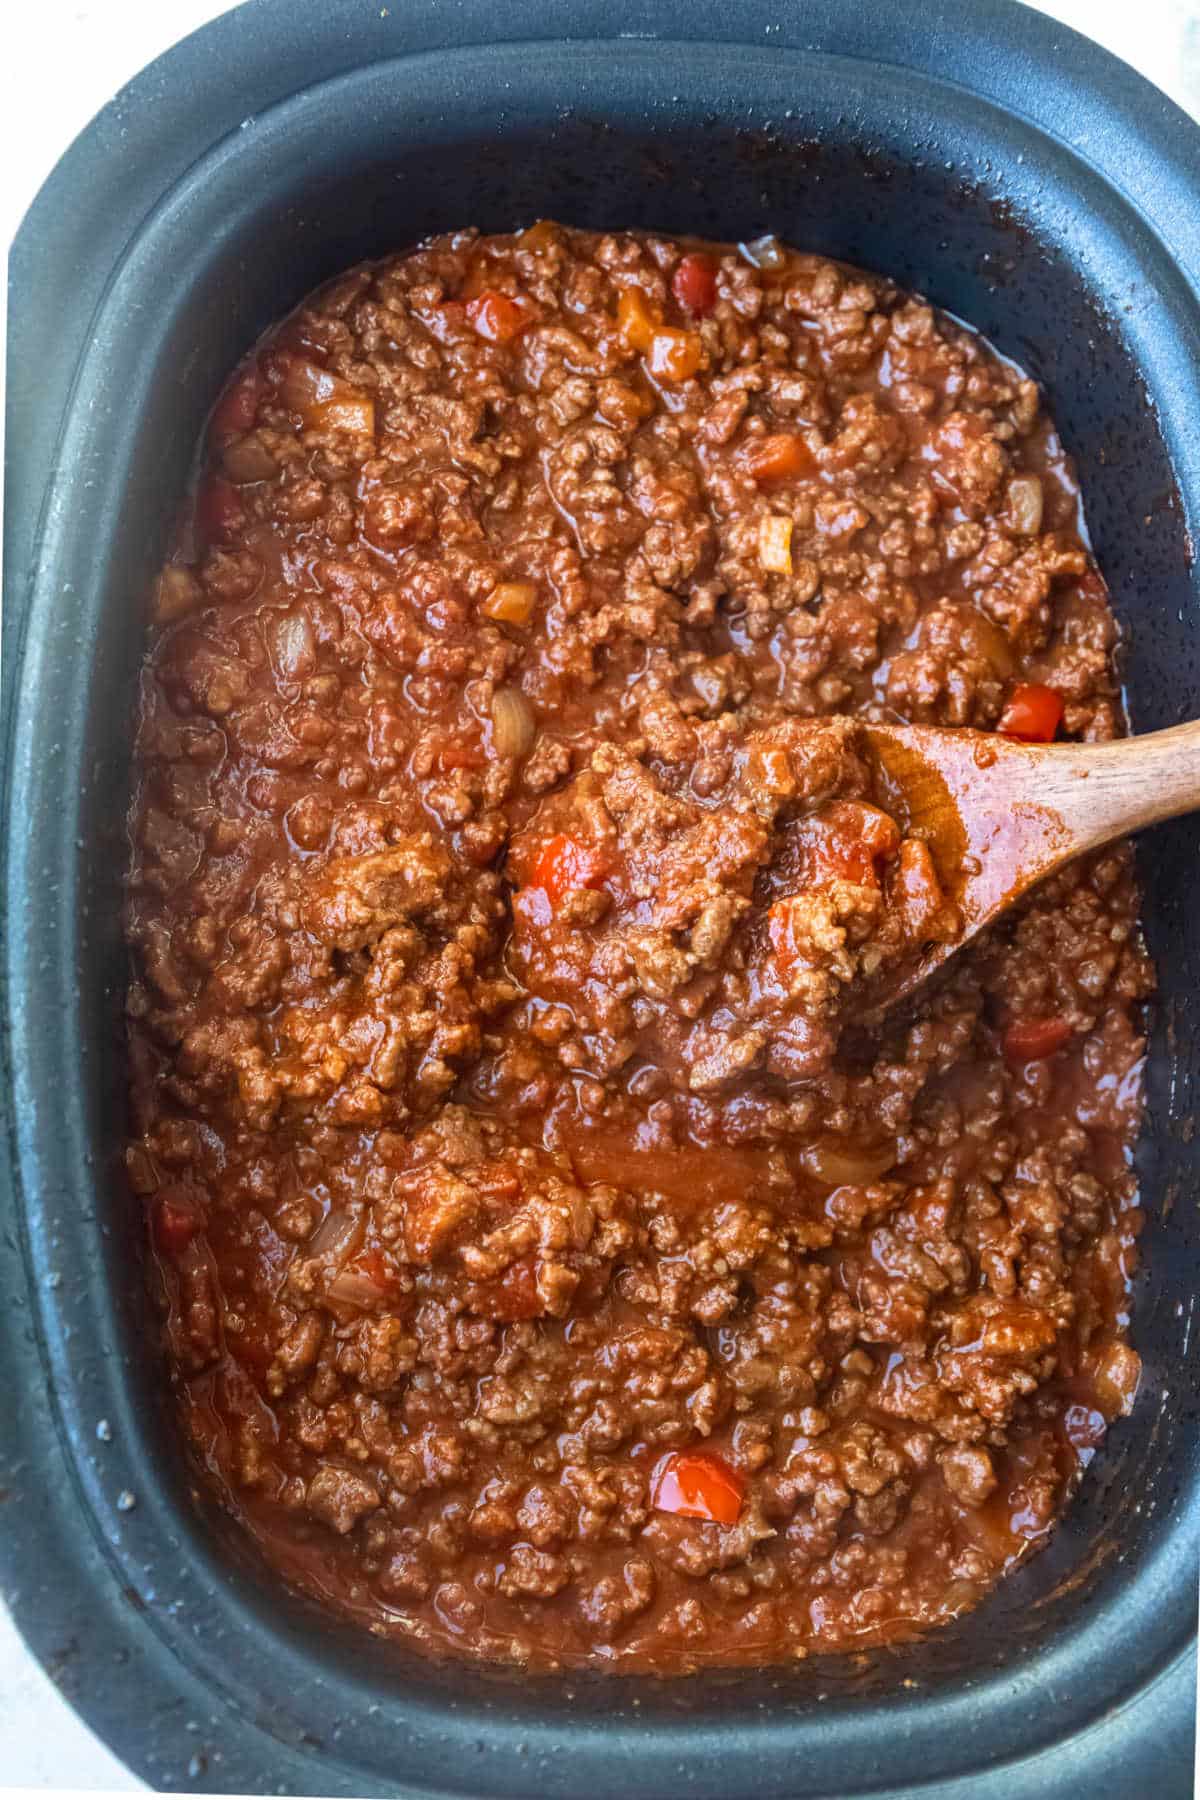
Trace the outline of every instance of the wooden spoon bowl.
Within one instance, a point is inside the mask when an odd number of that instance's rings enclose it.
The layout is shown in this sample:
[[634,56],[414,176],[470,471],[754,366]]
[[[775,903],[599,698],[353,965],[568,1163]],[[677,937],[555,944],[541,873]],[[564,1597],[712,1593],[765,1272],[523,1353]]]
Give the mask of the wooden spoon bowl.
[[872,989],[870,1017],[876,1018],[916,989],[1033,886],[1077,856],[1137,830],[1200,807],[1200,721],[1159,732],[1101,744],[1028,744],[993,733],[902,725],[870,725],[865,729],[877,770],[880,801],[905,833],[925,839],[945,890],[962,911],[963,931],[954,942],[930,946],[919,959],[899,967]]

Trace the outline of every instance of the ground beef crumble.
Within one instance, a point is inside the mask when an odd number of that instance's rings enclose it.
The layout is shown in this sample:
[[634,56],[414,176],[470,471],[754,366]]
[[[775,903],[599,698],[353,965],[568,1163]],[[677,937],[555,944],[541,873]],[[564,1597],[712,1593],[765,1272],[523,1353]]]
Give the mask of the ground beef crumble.
[[217,402],[188,514],[159,580],[138,715],[128,908],[132,1187],[149,1219],[170,1370],[193,1449],[275,1565],[376,1630],[486,1658],[685,1671],[707,1663],[759,1662],[912,1636],[967,1610],[1045,1537],[1110,1421],[1133,1404],[1139,1361],[1123,1336],[1139,1218],[1126,1153],[1140,1119],[1141,1004],[1151,985],[1128,852],[1119,845],[1056,875],[908,1010],[867,1031],[854,1018],[856,982],[959,927],[924,843],[904,836],[873,794],[864,720],[997,728],[1022,684],[1054,691],[1070,737],[1104,740],[1121,726],[1109,599],[1083,539],[1077,488],[1034,385],[975,336],[884,280],[778,247],[772,255],[541,224],[516,237],[448,236],[334,281],[266,336]]

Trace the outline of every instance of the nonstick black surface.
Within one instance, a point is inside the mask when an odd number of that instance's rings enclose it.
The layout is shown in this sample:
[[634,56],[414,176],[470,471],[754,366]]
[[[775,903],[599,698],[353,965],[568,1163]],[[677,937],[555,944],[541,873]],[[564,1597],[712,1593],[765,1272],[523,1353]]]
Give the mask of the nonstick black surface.
[[1200,942],[1194,825],[1167,826],[1141,844],[1148,932],[1161,983],[1140,1165],[1148,1214],[1135,1336],[1148,1372],[1135,1414],[1116,1430],[1050,1549],[978,1613],[930,1643],[873,1658],[683,1683],[521,1681],[403,1661],[318,1619],[257,1569],[189,1490],[148,1353],[135,1212],[116,1171],[123,1128],[118,900],[132,700],[145,594],[202,417],[233,360],[272,317],[337,268],[462,220],[502,230],[539,216],[740,239],[764,231],[887,273],[975,324],[1036,376],[1079,468],[1095,546],[1127,633],[1125,673],[1137,730],[1194,716],[1200,694],[1193,533],[1200,519],[1200,136],[1166,101],[1097,49],[1005,0],[954,13],[920,2],[888,15],[831,0],[781,13],[766,4],[512,4],[307,6],[252,0],[141,75],[58,166],[28,218],[13,254],[6,531],[6,1195],[0,1266],[7,1393],[0,1460],[4,1597],[65,1693],[139,1774],[159,1787],[306,1793],[693,1795],[907,1793],[1064,1795],[1090,1776],[1105,1794],[1188,1791],[1200,1483],[1191,1324],[1196,1273],[1192,1091],[1200,1061],[1192,1020]]

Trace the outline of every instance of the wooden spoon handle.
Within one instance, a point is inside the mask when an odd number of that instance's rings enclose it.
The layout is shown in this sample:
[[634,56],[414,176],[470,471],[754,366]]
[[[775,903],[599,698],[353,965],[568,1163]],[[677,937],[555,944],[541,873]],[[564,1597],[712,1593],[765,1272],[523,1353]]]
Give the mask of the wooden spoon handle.
[[1078,852],[1096,848],[1112,839],[1200,807],[1200,720],[1153,733],[1098,745],[1066,745],[1030,750],[1030,781],[1026,791],[1029,798],[1059,815]]

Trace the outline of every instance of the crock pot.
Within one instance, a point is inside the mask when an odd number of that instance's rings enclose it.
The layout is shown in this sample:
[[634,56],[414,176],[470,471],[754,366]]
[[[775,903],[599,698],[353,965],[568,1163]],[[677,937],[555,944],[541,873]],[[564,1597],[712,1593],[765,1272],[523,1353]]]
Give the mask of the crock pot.
[[1200,132],[1161,95],[1093,45],[1009,0],[866,7],[853,0],[638,0],[253,0],[176,47],[125,88],[60,161],[27,217],[12,254],[5,591],[4,1146],[0,1332],[6,1392],[0,1436],[0,1569],[16,1621],[66,1696],[138,1774],[159,1788],[340,1795],[650,1797],[902,1794],[1047,1797],[1190,1792],[1200,1488],[1193,1319],[1199,1277],[1193,1120],[1200,923],[1195,822],[1160,828],[1140,845],[1148,933],[1160,975],[1139,1166],[1147,1215],[1134,1333],[1146,1370],[1134,1415],[1115,1427],[1050,1547],[974,1614],[928,1642],[861,1656],[687,1679],[541,1678],[419,1659],[355,1633],[283,1589],[196,1487],[176,1445],[145,1309],[137,1212],[119,1176],[124,1113],[120,900],[131,717],[147,593],[204,413],[239,351],[314,284],[353,262],[464,222],[504,231],[543,214],[588,227],[646,227],[730,239],[765,233],[883,271],[979,326],[1037,377],[1081,471],[1093,539],[1125,631],[1124,674],[1135,726],[1146,731],[1200,712],[1200,589],[1191,549],[1200,521]]

